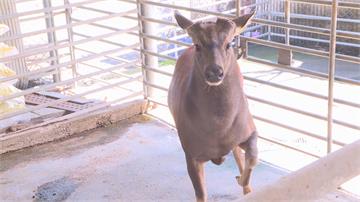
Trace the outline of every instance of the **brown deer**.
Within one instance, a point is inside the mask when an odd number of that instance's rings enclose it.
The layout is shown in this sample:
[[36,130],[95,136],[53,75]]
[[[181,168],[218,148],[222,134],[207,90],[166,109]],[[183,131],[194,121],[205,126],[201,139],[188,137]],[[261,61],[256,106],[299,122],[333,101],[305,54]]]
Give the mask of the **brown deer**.
[[[210,160],[218,166],[225,160],[224,156],[232,150],[241,175],[236,177],[237,181],[243,188],[243,194],[251,192],[249,181],[252,170],[257,163],[257,131],[248,107],[247,99],[243,89],[243,80],[234,51],[230,44],[234,37],[239,34],[246,26],[254,13],[244,15],[232,20],[219,18],[214,22],[198,22],[194,23],[175,11],[175,17],[178,25],[187,32],[193,41],[194,45],[187,49],[177,61],[168,96],[168,102],[170,110],[173,116],[186,159],[188,172],[194,188],[197,201],[207,201],[204,173],[204,163]],[[241,149],[245,150],[245,168],[241,156]]]

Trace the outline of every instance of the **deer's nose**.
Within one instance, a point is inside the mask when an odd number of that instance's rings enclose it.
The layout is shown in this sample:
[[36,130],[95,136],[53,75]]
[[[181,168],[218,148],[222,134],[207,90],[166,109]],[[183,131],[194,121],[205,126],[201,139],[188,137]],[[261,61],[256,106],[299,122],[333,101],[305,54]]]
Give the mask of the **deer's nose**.
[[221,67],[217,65],[214,65],[207,67],[205,71],[205,77],[207,81],[213,83],[218,82],[222,80],[224,76],[224,73]]

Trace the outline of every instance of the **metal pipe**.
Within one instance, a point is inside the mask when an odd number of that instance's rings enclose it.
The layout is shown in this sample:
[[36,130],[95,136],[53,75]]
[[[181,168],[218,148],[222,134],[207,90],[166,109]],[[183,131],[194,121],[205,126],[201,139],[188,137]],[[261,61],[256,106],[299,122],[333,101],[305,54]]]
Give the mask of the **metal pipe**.
[[[323,57],[329,57],[329,53],[324,51],[315,50],[313,49],[307,48],[291,45],[287,45],[275,42],[267,41],[259,39],[247,37],[242,37],[247,39],[246,40],[249,44],[249,42],[261,45],[264,45],[272,47],[277,48],[295,51],[295,52],[299,52],[312,55]],[[357,63],[355,64],[360,64],[360,58],[356,57],[338,54],[336,54],[336,58],[340,60],[344,60],[350,62]]]
[[[254,118],[261,121],[274,125],[299,133],[304,134],[306,136],[312,137],[321,140],[326,141],[326,137],[323,137],[317,134],[306,131],[301,129],[286,125],[287,124],[280,123],[266,118],[255,115],[253,115]],[[337,143],[333,142],[338,145],[343,146],[345,145],[345,143],[337,141],[335,142]]]
[[[252,96],[248,94],[247,93],[247,98],[251,100],[252,100],[275,107],[283,109],[303,115],[318,119],[320,120],[327,121],[327,117],[310,112],[288,106],[274,102],[270,101],[260,98]],[[349,123],[342,121],[334,119],[334,123],[339,125],[357,130],[359,130],[360,132],[360,126]]]
[[[253,21],[251,22],[255,23],[273,26],[282,28],[286,28],[313,33],[329,36],[331,31],[331,30],[323,28],[314,27],[302,25],[294,24],[289,24],[282,22],[280,22],[256,18],[251,20]],[[354,32],[342,31],[338,31],[337,37],[341,37],[346,38],[360,40],[360,33]]]
[[[292,50],[287,50],[279,49],[278,52],[278,63],[281,64],[291,66],[292,62]],[[287,24],[285,25],[290,25],[290,13],[291,5],[290,0],[285,0],[284,11],[284,16],[285,14],[284,22]],[[285,43],[286,45],[290,45],[290,30],[287,26],[285,29]]]
[[[299,39],[308,41],[317,42],[326,43],[330,43],[330,41],[329,40],[321,39],[315,39],[315,38],[299,36],[292,35],[291,34],[290,39]],[[358,48],[360,48],[360,44],[346,42],[342,42],[336,41],[337,45],[348,46]],[[282,37],[286,38],[284,34],[276,33],[272,33],[272,35]]]
[[330,55],[329,60],[328,84],[328,117],[327,128],[328,134],[327,139],[328,137],[327,144],[327,151],[329,154],[332,150],[333,137],[332,139],[333,133],[333,93],[335,72],[336,58],[336,40],[337,32],[336,34],[337,24],[337,10],[338,2],[337,0],[333,0],[332,4],[331,29],[330,41],[329,54]]
[[[248,57],[247,56],[247,52],[243,50],[247,50],[246,47],[241,47],[241,36],[240,34],[236,36],[235,37],[235,53],[239,56],[241,54],[240,51],[244,51],[244,58]],[[241,0],[236,0],[235,5],[236,12],[236,16],[237,18],[241,16],[241,6],[242,8]],[[247,44],[245,43],[244,43],[245,45]]]
[[[140,0],[140,6],[141,16],[152,18],[156,17],[156,11],[154,7],[150,5],[144,4]],[[156,35],[156,25],[145,21],[141,21],[142,25],[142,29],[140,33],[141,37],[144,33],[144,35]],[[156,53],[158,52],[157,47],[157,40],[149,38],[143,38],[143,45],[144,51],[148,51]],[[144,54],[144,66],[147,66],[151,68],[156,69],[158,68],[158,57],[151,55],[147,54]],[[155,75],[151,72],[144,71],[145,75],[143,75],[145,79],[144,82],[150,82],[150,83],[155,81]],[[145,99],[146,98],[153,95],[154,93],[150,87],[146,91]]]
[[[70,7],[65,9],[66,24],[72,24],[72,8]],[[74,36],[73,29],[72,27],[68,27],[67,30],[68,40],[69,44],[73,44],[74,40],[73,38]],[[71,62],[72,62],[76,59],[75,52],[75,47],[74,45],[70,45],[69,47],[70,57]],[[75,78],[78,76],[77,67],[77,63],[72,63],[71,67],[72,71],[72,77]],[[64,4],[66,5],[70,5],[69,0],[64,0]],[[74,84],[74,87],[76,87],[77,83],[76,81]]]
[[112,36],[117,34],[121,34],[126,33],[129,31],[132,31],[138,29],[137,27],[134,27],[127,30],[122,30],[104,34],[102,35],[95,36],[91,38],[88,38],[76,41],[58,45],[54,45],[48,44],[39,48],[33,49],[31,52],[29,51],[15,55],[16,56],[11,56],[3,58],[0,58],[0,62],[5,62],[24,57],[27,57],[32,55],[37,54],[48,51],[53,49],[57,49],[66,48],[73,45],[77,45],[96,40]]
[[[284,12],[285,16],[285,22],[288,24],[290,24],[290,18],[291,4],[290,0],[285,0],[285,8]],[[290,43],[290,30],[289,28],[285,28],[285,42],[288,46]]]
[[211,15],[230,18],[236,17],[234,15],[226,14],[210,11],[203,10],[194,8],[191,8],[183,6],[173,5],[164,3],[156,2],[158,1],[142,0],[138,0],[143,4],[153,5],[156,6],[165,7],[169,8],[182,10],[196,12]]
[[[101,1],[106,1],[104,0],[89,0],[85,1],[82,1],[77,3],[73,3],[68,5],[58,6],[54,6],[47,8],[34,10],[18,13],[18,12],[0,16],[0,20],[3,20],[13,18],[17,18],[23,16],[27,16],[39,13],[43,13],[57,10],[62,9],[70,8],[71,7],[75,7],[86,4],[89,4]],[[5,0],[0,0],[3,1]],[[123,1],[125,0],[120,0]]]
[[[33,16],[29,17],[20,19],[20,22],[32,21],[33,20],[41,19],[45,18],[50,17],[50,15],[46,15],[47,14],[43,15]],[[55,16],[53,17],[61,15],[65,13],[64,11],[60,11],[56,12],[53,12],[53,16]]]
[[141,36],[145,38],[157,40],[165,42],[179,45],[188,47],[192,45],[191,44],[182,42],[181,41],[177,41],[170,39],[159,37],[153,35],[142,33]]
[[133,65],[139,61],[135,61],[130,63],[119,65],[118,65],[99,71],[94,72],[87,74],[82,75],[75,78],[70,79],[63,81],[39,87],[40,88],[33,88],[22,91],[21,92],[12,94],[8,96],[2,97],[0,97],[0,102],[4,101],[21,96],[50,89],[54,88],[57,86],[72,83],[79,80],[83,79],[100,74],[118,69],[119,68],[129,67],[129,66]]
[[[52,11],[48,11],[44,13],[47,17],[45,18],[46,28],[51,28],[55,27],[55,25]],[[48,45],[49,44],[53,44],[55,47],[57,43],[56,36],[56,32],[54,31],[50,31],[52,32],[47,32]],[[53,49],[49,51],[50,58],[51,57],[55,57],[56,59],[51,61],[50,64],[51,65],[55,65],[59,63],[58,56],[59,56],[58,51],[57,49]],[[61,73],[59,69],[57,67],[55,75],[54,73],[53,76],[53,81],[55,82],[59,82],[61,79]],[[43,0],[43,4],[44,8],[50,8],[52,7],[51,2],[51,0]]]
[[159,57],[175,61],[177,60],[176,58],[164,55],[149,51],[145,50],[140,51],[144,53],[145,53],[145,54]]
[[[269,61],[256,58],[249,56],[247,59],[247,60],[255,62],[272,66],[274,66],[277,68],[283,69],[288,71],[290,72],[294,72],[303,75],[308,76],[312,78],[318,78],[327,79],[328,77],[329,76],[325,73],[322,73],[310,70],[305,69],[293,68],[286,65],[277,64],[270,62]],[[360,82],[356,80],[342,77],[335,77],[335,80],[341,82],[349,84],[358,85],[360,84]]]
[[322,156],[313,153],[302,150],[292,146],[290,146],[279,141],[275,140],[259,135],[258,138],[268,142],[276,144],[289,149],[305,154],[316,158],[320,158]]
[[[62,67],[60,68],[66,67],[74,63],[81,62],[101,57],[105,55],[113,53],[119,51],[123,51],[125,50],[134,48],[139,46],[139,44],[135,44],[127,47],[123,47],[106,51],[99,53],[87,56],[76,60],[58,64],[58,65],[48,67],[37,70],[32,71],[26,74],[25,76],[35,75],[41,73],[51,71],[58,67]],[[23,76],[25,75],[17,75],[9,77],[0,79],[0,82],[4,82],[12,80],[19,77]]]
[[[331,0],[291,0],[291,1],[299,3],[304,3],[313,4],[329,6],[333,5]],[[354,2],[342,2],[344,1],[338,3],[338,5],[339,8],[347,8],[356,9],[360,9],[360,3]]]
[[[308,14],[303,14],[293,13],[289,16],[291,16],[291,18],[301,19],[312,20],[316,20],[331,21],[331,15],[330,17],[324,16],[320,16]],[[355,23],[359,23],[359,20],[357,19],[339,18],[338,17],[338,22]],[[285,16],[284,13],[280,12],[273,11],[272,10],[271,15],[278,17],[283,17]]]
[[[142,32],[143,34],[143,22],[141,19],[142,14],[141,10],[142,8],[140,0],[136,0],[137,12],[137,20],[139,29],[138,30],[138,34],[140,46],[140,55],[141,63],[142,67],[145,67],[146,65],[145,60],[145,56],[143,52],[144,48],[144,41],[143,37],[141,37]],[[144,68],[142,68],[143,81],[143,93],[144,99],[147,99],[148,95],[147,89],[145,84],[147,77],[145,76],[147,72],[146,72]]]
[[0,42],[4,42],[9,40],[13,40],[15,39],[29,37],[34,35],[41,34],[49,32],[56,31],[63,29],[66,29],[72,27],[83,25],[85,25],[93,22],[105,20],[116,17],[121,17],[126,15],[135,13],[136,12],[136,8],[135,10],[131,10],[126,12],[118,13],[116,13],[104,16],[92,18],[87,20],[83,20],[76,23],[69,24],[58,26],[53,28],[49,28],[41,30],[30,32],[28,32],[24,34],[20,34],[9,37],[2,37],[0,40]]
[[[281,89],[286,90],[297,93],[325,100],[329,99],[325,96],[307,91],[283,85],[268,81],[262,80],[257,78],[253,78],[245,75],[243,75],[244,79],[247,80],[254,82],[264,84],[273,87]],[[360,104],[358,103],[351,102],[344,100],[335,98],[334,101],[335,102],[341,104],[346,105],[357,108],[360,108]]]
[[157,69],[155,69],[148,67],[144,66],[146,67],[142,67],[147,71],[153,71],[153,72],[161,74],[167,76],[172,77],[173,75],[174,74],[170,73]]
[[[268,0],[268,4],[266,6],[267,16],[266,14],[267,20],[271,20],[272,16],[272,14],[270,10],[270,6],[273,6],[272,1],[273,0]],[[271,41],[272,32],[271,31],[271,27],[269,24],[267,27],[268,38],[266,39],[269,41]]]

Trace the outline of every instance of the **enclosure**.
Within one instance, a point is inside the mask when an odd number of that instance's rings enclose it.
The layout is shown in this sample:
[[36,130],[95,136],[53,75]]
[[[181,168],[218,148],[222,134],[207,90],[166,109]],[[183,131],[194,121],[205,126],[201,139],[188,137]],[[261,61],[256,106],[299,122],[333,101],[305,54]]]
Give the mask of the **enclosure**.
[[[40,190],[42,186],[61,182],[59,186],[68,187],[70,191],[62,192],[70,200],[176,200],[192,200],[192,191],[185,175],[186,169],[172,119],[167,106],[167,93],[176,59],[192,42],[186,33],[178,27],[173,17],[174,9],[194,20],[212,20],[216,17],[233,18],[254,10],[256,14],[251,24],[234,42],[234,48],[243,55],[238,61],[245,80],[245,90],[260,136],[259,142],[261,165],[255,172],[255,188],[270,185],[285,175],[291,175],[301,168],[350,144],[360,142],[360,3],[356,0],[341,1],[319,0],[315,1],[301,0],[186,0],[182,1],[122,0],[1,0],[0,5],[0,23],[8,26],[0,26],[0,68],[8,70],[0,72],[0,90],[1,194],[2,200],[33,200],[20,188]],[[208,182],[212,201],[240,200],[242,196],[237,193],[238,186],[230,187],[221,178],[234,175],[233,161],[230,156],[223,168],[207,167],[210,171]],[[344,201],[359,200],[360,190],[359,173],[353,170],[343,174],[348,175],[347,183],[333,184],[333,189],[341,185],[340,190],[323,196],[322,200],[335,200]],[[93,181],[86,188],[79,189],[77,180],[93,173],[105,173],[110,169],[112,174]],[[118,185],[117,191],[110,191],[99,198],[91,191],[100,190],[112,190],[110,183]],[[35,176],[20,185],[18,184],[27,174]],[[41,169],[53,174],[37,178]],[[335,183],[330,176],[331,171],[324,171],[330,174],[325,180],[329,184]],[[350,166],[359,165],[358,159],[354,158]],[[347,169],[339,165],[329,170]],[[137,183],[141,197],[133,189]],[[352,156],[359,156],[358,150],[353,150]],[[124,153],[131,152],[132,157],[124,157]],[[173,187],[174,180],[179,182],[179,187]],[[158,159],[155,166],[149,159]],[[35,198],[39,200],[40,195],[36,191]],[[163,175],[172,183],[162,180]],[[70,169],[81,170],[74,174]],[[94,169],[84,169],[86,164]],[[70,190],[76,190],[80,190],[75,194]],[[112,178],[122,182],[113,182]],[[124,174],[117,174],[117,169]],[[218,172],[225,176],[213,174]]]

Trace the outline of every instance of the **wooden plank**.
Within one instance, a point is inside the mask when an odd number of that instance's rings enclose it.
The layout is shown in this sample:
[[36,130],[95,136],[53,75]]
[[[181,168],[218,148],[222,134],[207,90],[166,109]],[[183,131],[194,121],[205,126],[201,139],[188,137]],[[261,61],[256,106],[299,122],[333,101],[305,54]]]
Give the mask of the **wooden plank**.
[[[61,102],[63,103],[52,104],[47,107],[50,107],[58,109],[62,109],[70,112],[74,112],[82,110],[94,105],[96,103],[82,104],[78,104],[70,102]],[[47,97],[42,95],[32,94],[28,94],[30,95],[25,95],[25,100],[27,104],[31,104],[36,105],[48,103],[52,102],[57,99]]]
[[65,114],[65,110],[50,108],[41,108],[43,109],[39,109],[32,112],[37,115],[43,119],[45,120],[46,119],[59,117]]
[[[37,94],[45,96],[52,98],[59,99],[69,97],[65,95],[57,92],[51,92],[45,91],[43,92],[39,92],[35,93]],[[101,101],[93,99],[79,98],[75,98],[68,101],[69,102],[73,102],[77,104],[83,104],[96,103],[101,102]]]

